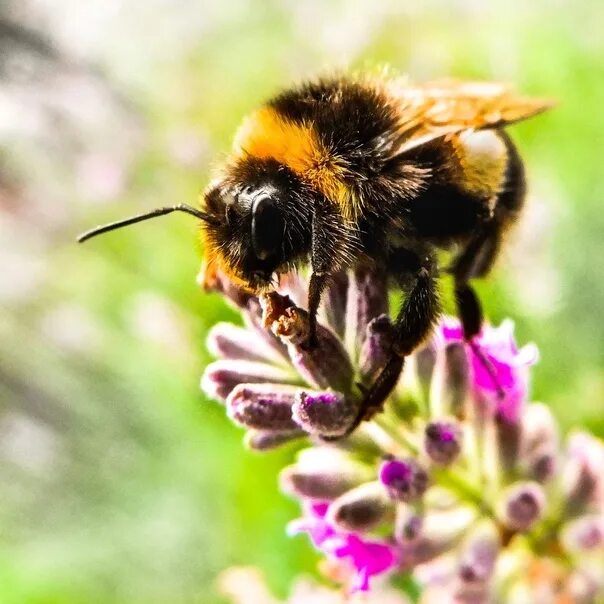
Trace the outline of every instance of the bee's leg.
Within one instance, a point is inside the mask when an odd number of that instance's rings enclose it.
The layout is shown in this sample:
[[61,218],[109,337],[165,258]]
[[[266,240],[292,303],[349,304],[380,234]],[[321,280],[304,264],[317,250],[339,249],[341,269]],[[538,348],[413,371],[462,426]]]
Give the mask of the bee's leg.
[[493,222],[483,227],[482,231],[478,236],[471,240],[468,244],[454,260],[449,270],[457,282],[462,283],[467,283],[470,279],[475,278],[484,277],[489,273],[496,261],[500,250],[502,235],[502,228],[498,222]]
[[316,345],[317,316],[322,294],[329,283],[332,275],[346,266],[353,257],[356,247],[356,235],[344,223],[340,215],[329,209],[315,212],[312,222],[311,251],[311,264],[312,272],[309,283],[308,296],[309,330],[309,337],[306,345],[312,347]]
[[412,353],[430,334],[434,324],[440,313],[440,305],[435,274],[435,261],[430,255],[426,256],[422,259],[414,253],[406,250],[396,250],[396,261],[405,261],[405,269],[400,272],[401,285],[407,285],[405,299],[395,322],[395,341],[390,359],[383,368],[376,380],[364,396],[359,412],[350,432],[361,423],[381,411],[385,400],[396,385],[404,365],[405,357]]
[[491,225],[491,229],[487,230],[480,236],[473,240],[454,262],[452,270],[455,282],[455,300],[464,335],[464,338],[491,378],[500,398],[504,396],[504,392],[499,382],[496,371],[492,364],[475,341],[475,337],[480,333],[484,320],[482,307],[475,291],[468,281],[473,277],[482,277],[488,273],[496,260],[499,249],[501,237],[501,230]]
[[317,343],[316,337],[317,323],[317,316],[322,294],[328,284],[331,275],[327,272],[322,272],[315,270],[313,264],[313,271],[310,278],[308,293],[309,332],[309,336],[305,346],[313,348]]

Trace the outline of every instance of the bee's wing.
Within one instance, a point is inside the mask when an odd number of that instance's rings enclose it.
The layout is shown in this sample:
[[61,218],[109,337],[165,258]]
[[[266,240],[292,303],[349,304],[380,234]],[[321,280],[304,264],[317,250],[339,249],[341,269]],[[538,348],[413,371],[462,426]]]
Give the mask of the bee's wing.
[[400,122],[398,144],[395,149],[397,155],[438,138],[468,129],[499,128],[532,117],[552,107],[555,103],[550,100],[538,99],[520,96],[510,87],[504,84],[481,82],[464,82],[452,80],[444,80],[417,86],[395,85],[389,91],[400,103]]

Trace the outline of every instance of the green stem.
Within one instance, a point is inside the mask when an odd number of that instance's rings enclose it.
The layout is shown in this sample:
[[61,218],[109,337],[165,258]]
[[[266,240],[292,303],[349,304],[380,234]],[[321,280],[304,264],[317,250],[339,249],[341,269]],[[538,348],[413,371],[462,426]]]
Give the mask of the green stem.
[[491,506],[487,504],[483,496],[483,491],[460,473],[444,468],[433,468],[432,475],[436,483],[445,487],[463,499],[472,503],[477,506],[480,510],[489,516],[495,518],[495,513]]
[[399,429],[393,423],[385,414],[381,414],[373,418],[373,421],[381,427],[394,440],[403,448],[407,450],[407,452],[415,456],[419,455],[419,448]]

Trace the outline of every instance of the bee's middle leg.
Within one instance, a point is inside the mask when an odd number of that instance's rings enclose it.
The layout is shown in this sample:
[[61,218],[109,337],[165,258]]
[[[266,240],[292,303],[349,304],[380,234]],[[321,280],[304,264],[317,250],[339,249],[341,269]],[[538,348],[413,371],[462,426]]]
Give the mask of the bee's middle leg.
[[348,432],[352,432],[362,421],[369,419],[382,410],[384,402],[396,385],[404,365],[405,357],[412,353],[430,334],[434,325],[440,314],[440,305],[436,280],[434,258],[429,254],[420,256],[407,250],[396,250],[394,260],[401,262],[402,268],[399,267],[401,284],[405,286],[406,294],[405,299],[394,324],[394,333],[395,339],[392,352],[388,361],[364,396],[356,419]]

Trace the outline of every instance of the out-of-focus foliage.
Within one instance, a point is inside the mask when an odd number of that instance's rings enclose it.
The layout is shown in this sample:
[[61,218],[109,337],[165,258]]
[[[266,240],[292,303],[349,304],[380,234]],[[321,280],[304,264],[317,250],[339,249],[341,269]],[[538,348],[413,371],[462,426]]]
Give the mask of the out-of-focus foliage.
[[282,528],[297,510],[277,492],[276,475],[292,450],[260,457],[241,450],[240,433],[226,420],[220,406],[202,398],[197,380],[209,358],[203,344],[207,329],[218,320],[236,316],[215,296],[202,294],[194,283],[200,255],[191,218],[176,216],[125,230],[79,247],[73,241],[77,232],[91,225],[175,201],[193,201],[208,178],[209,168],[228,148],[231,133],[248,110],[278,88],[304,76],[335,67],[371,68],[387,63],[419,80],[451,76],[512,81],[525,92],[560,99],[557,110],[512,129],[530,173],[531,196],[522,224],[513,235],[495,279],[480,287],[494,322],[507,315],[517,319],[519,341],[536,340],[543,356],[535,372],[534,395],[552,405],[566,427],[585,425],[603,434],[604,376],[604,286],[600,260],[604,253],[604,183],[599,162],[604,150],[604,38],[601,34],[604,6],[595,0],[544,2],[454,0],[429,2],[251,1],[6,0],[0,6],[0,472],[0,602],[7,603],[220,603],[210,586],[221,568],[240,563],[259,565],[282,594],[294,574],[315,564],[306,542],[286,539]]

